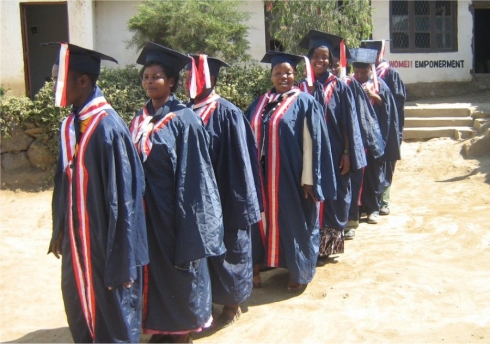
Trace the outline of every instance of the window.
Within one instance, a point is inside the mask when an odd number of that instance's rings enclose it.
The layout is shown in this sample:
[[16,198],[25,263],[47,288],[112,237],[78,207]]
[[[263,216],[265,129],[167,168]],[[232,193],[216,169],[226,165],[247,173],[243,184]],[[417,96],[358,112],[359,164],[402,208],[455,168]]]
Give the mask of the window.
[[391,52],[401,53],[424,52],[444,52],[457,51],[457,1],[414,1],[390,0],[390,7]]

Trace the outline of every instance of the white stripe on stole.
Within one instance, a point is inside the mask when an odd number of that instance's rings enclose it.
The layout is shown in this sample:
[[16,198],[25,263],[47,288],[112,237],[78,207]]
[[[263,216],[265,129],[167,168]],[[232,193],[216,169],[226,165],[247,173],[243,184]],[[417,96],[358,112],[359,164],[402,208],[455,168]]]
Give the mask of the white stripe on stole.
[[[63,171],[65,171],[67,166],[70,164],[73,159],[73,155],[75,150],[76,142],[76,138],[75,129],[73,123],[75,115],[73,113],[63,120],[61,128],[61,147],[63,163]],[[66,138],[66,134],[68,133],[69,143]]]
[[61,43],[59,55],[58,75],[57,76],[55,95],[55,106],[59,107],[68,105],[63,100],[65,93],[65,84],[68,72],[67,57],[67,53],[69,57],[68,44],[66,43]]

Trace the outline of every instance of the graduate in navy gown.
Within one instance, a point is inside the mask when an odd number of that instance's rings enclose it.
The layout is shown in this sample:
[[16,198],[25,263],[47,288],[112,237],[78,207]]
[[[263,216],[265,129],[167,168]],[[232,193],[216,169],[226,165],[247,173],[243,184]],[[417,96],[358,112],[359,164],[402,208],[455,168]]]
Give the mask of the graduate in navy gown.
[[[369,98],[359,82],[351,76],[347,76],[343,69],[347,66],[347,60],[351,58],[349,51],[344,44],[340,49],[333,49],[333,65],[332,72],[349,86],[354,100],[364,148],[368,162],[370,153],[374,159],[378,159],[384,154],[384,143],[376,114],[370,102]],[[364,172],[367,166],[359,169],[351,169],[351,179],[352,199],[349,211],[348,221],[345,230],[344,237],[346,240],[355,238],[355,230],[359,225],[361,198],[361,192],[363,189],[363,178]],[[341,57],[340,50],[344,48],[344,63],[340,61]]]
[[177,87],[180,72],[191,59],[187,56],[165,47],[149,42],[144,48],[136,62],[142,65],[142,85],[150,99],[132,121],[130,131],[144,166],[146,182],[145,200],[150,260],[145,276],[143,331],[152,335],[151,342],[191,342],[191,332],[200,331],[212,322],[211,285],[206,257],[224,254],[222,212],[218,190],[209,153],[209,137],[197,115],[181,103],[173,94]]
[[215,92],[215,88],[221,67],[229,66],[219,59],[202,55],[191,55],[194,61],[186,66],[186,88],[192,100],[186,105],[200,116],[210,137],[210,154],[223,208],[224,242],[227,252],[223,255],[208,258],[211,281],[213,303],[224,305],[222,313],[213,323],[214,328],[228,326],[240,317],[241,311],[239,304],[248,299],[252,290],[252,278],[253,272],[252,259],[251,226],[261,219],[258,193],[260,186],[256,144],[250,125],[239,108]]
[[62,292],[68,323],[74,342],[139,342],[141,325],[142,297],[142,266],[149,262],[143,203],[144,181],[142,166],[132,142],[126,124],[106,100],[96,83],[100,70],[101,59],[118,62],[112,58],[97,52],[66,43],[48,43],[60,47],[59,60],[53,67],[53,77],[55,81],[55,102],[57,106],[73,105],[71,114],[63,120],[60,131],[60,152],[56,168],[52,206],[53,230],[49,251],[58,258],[62,254]]
[[[319,265],[325,262],[324,257],[344,251],[344,229],[347,223],[349,210],[352,198],[350,175],[350,169],[360,169],[366,165],[366,159],[356,112],[355,103],[350,90],[348,86],[329,71],[330,64],[332,60],[332,50],[340,47],[343,40],[341,37],[314,30],[311,30],[302,40],[299,45],[303,48],[308,49],[308,56],[311,62],[311,77],[314,81],[305,80],[301,82],[300,87],[303,91],[312,94],[322,107],[328,130],[331,146],[337,184],[337,194],[335,200],[325,202],[320,210],[321,234],[320,256],[324,259],[319,259]],[[311,87],[308,83],[312,83]]]
[[264,266],[272,267],[283,267],[288,269],[290,275],[286,290],[293,292],[301,291],[314,277],[319,245],[318,202],[333,199],[336,194],[335,178],[328,136],[321,107],[312,96],[302,92],[294,86],[296,67],[302,57],[270,50],[261,61],[272,64],[271,77],[274,88],[254,101],[245,112],[245,116],[249,119],[256,138],[261,169],[262,191],[264,195],[265,221],[261,221],[261,236],[264,240],[265,254]]
[[369,98],[370,103],[376,114],[385,146],[382,156],[378,157],[372,151],[368,151],[368,165],[366,168],[363,181],[363,190],[361,195],[363,208],[368,215],[367,222],[373,224],[378,223],[378,216],[381,205],[381,195],[384,189],[383,183],[385,179],[383,165],[388,161],[399,159],[399,153],[398,126],[396,112],[396,105],[392,94],[388,87],[381,79],[377,78],[374,67],[376,59],[376,50],[360,48],[351,50],[352,62],[354,69],[354,78],[361,84],[364,91]]
[[[396,111],[398,115],[398,127],[399,143],[401,144],[403,138],[404,120],[404,106],[406,98],[406,93],[405,86],[398,72],[393,68],[384,60],[385,46],[385,40],[361,41],[362,46],[369,49],[375,49],[378,53],[376,63],[376,69],[377,77],[382,79],[388,86],[393,95],[396,105]],[[380,211],[380,215],[389,215],[390,211],[389,204],[390,192],[395,168],[397,160],[387,161],[385,165],[385,171],[386,175],[385,182],[385,189],[383,193],[381,201],[382,205]]]

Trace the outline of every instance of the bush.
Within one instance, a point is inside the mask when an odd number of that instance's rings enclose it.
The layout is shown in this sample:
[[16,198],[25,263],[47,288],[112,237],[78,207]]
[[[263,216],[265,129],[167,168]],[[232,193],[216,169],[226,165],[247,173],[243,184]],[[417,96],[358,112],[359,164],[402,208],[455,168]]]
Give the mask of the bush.
[[[54,106],[53,82],[47,82],[44,87],[40,90],[33,101],[25,97],[1,97],[0,106],[0,123],[3,136],[8,136],[9,128],[30,123],[34,123],[43,130],[42,137],[53,156],[58,156],[59,148],[59,130],[62,119],[70,114],[70,108],[60,108]],[[142,88],[138,69],[133,65],[120,69],[102,69],[98,83],[108,101],[128,124],[136,113],[145,103],[147,99]],[[243,66],[234,66],[223,70],[218,81],[217,92],[223,97],[229,100],[244,110],[261,94],[266,92],[271,86],[269,68],[265,68],[257,63],[249,63]],[[181,86],[176,95],[180,100],[186,100],[184,91]]]

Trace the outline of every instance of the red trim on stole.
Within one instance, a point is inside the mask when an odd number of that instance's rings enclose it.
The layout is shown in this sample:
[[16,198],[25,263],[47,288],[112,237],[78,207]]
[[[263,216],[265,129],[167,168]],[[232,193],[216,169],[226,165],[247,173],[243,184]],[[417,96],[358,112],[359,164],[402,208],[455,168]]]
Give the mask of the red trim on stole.
[[200,117],[203,121],[204,125],[207,125],[212,113],[214,113],[214,111],[216,108],[218,103],[217,101],[213,101],[204,107],[204,108],[200,113],[199,115]]
[[[250,123],[254,132],[257,144],[261,146],[262,138],[262,120],[261,122],[263,110],[268,103],[270,92],[261,96],[258,102],[258,104],[252,117]],[[262,166],[261,161],[261,151],[262,147],[259,146],[257,151],[258,151],[259,172],[260,185],[264,208],[264,211],[267,215],[267,209],[268,209],[266,196],[264,187]],[[266,242],[266,229],[264,225],[262,219],[259,222],[259,227],[262,241],[265,248]]]
[[271,116],[268,128],[269,132],[268,152],[268,169],[267,173],[268,185],[268,191],[270,198],[270,210],[267,215],[268,249],[266,255],[266,264],[271,267],[275,267],[279,266],[280,247],[279,205],[279,183],[280,161],[280,133],[279,126],[282,118],[299,94],[295,93],[290,95],[274,112]]

